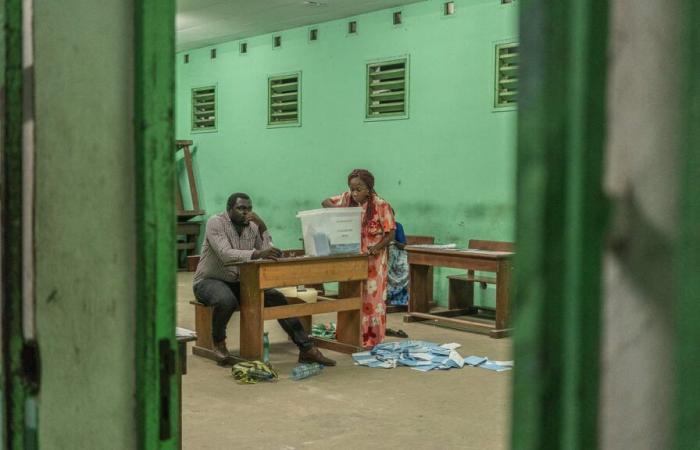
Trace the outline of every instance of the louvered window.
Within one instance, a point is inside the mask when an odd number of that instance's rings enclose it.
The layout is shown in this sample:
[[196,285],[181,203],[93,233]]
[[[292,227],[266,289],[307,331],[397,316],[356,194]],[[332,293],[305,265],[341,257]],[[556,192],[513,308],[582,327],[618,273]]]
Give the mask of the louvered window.
[[511,43],[496,46],[496,70],[495,103],[495,107],[515,106],[517,104],[518,82],[519,58],[518,53],[519,47],[517,43]]
[[367,64],[367,106],[366,115],[367,119],[382,118],[396,118],[407,117],[408,111],[407,105],[408,75],[407,58],[383,62]]
[[208,86],[210,87],[196,88],[192,90],[192,130],[195,131],[216,130],[216,86]]
[[269,104],[268,125],[277,125],[300,124],[300,103],[301,99],[300,92],[300,72],[288,75],[269,77]]

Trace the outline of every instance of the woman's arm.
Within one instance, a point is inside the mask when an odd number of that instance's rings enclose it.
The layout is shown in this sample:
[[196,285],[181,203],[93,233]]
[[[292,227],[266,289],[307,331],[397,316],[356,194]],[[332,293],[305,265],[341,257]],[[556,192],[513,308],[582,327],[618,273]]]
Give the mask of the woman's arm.
[[395,234],[395,230],[391,230],[389,233],[385,233],[381,241],[377,244],[368,248],[368,255],[374,255],[390,244],[394,240]]
[[323,208],[327,208],[334,207],[335,205],[331,198],[326,198],[328,199],[323,200],[321,204]]

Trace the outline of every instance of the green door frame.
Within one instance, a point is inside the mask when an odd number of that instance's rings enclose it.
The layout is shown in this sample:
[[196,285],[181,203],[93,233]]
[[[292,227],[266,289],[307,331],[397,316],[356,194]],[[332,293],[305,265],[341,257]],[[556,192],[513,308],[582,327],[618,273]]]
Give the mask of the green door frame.
[[176,449],[179,443],[179,394],[177,378],[177,352],[175,338],[176,284],[174,114],[175,0],[136,0],[135,6],[135,132],[137,235],[137,309],[136,368],[137,420],[139,449]]
[[678,450],[700,449],[700,355],[697,346],[700,341],[700,328],[697,323],[700,316],[700,278],[697,273],[700,266],[700,183],[698,179],[700,175],[700,105],[700,29],[700,3],[696,0],[683,0],[684,33],[683,66],[685,67],[682,87],[683,109],[684,127],[681,152],[680,175],[680,236],[676,251],[678,256],[676,269],[679,298],[676,313],[676,386],[674,448]]
[[604,0],[523,0],[520,4],[520,55],[517,182],[517,256],[514,346],[515,366],[513,391],[512,448],[526,450],[565,448],[569,450],[588,450],[597,448],[600,312],[600,282],[603,237],[607,207],[602,191],[602,165],[604,146],[608,1]]

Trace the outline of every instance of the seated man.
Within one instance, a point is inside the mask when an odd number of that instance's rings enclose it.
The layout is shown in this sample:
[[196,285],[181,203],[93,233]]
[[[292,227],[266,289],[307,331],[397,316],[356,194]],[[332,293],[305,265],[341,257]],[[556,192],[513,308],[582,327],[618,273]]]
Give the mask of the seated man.
[[[213,307],[212,330],[215,352],[220,359],[230,356],[225,341],[228,321],[239,304],[240,290],[238,266],[226,266],[225,263],[240,262],[264,258],[274,259],[281,256],[281,251],[272,246],[272,240],[265,224],[252,210],[252,202],[249,196],[243,193],[234,193],[228,199],[226,212],[213,216],[207,221],[205,235],[200,258],[193,281],[193,288],[195,296],[199,302]],[[296,317],[277,320],[300,350],[299,362],[316,362],[330,366],[336,365],[335,361],[323,356],[310,340],[301,323]],[[277,290],[269,289],[264,292],[264,306],[276,306],[288,304],[286,298]]]

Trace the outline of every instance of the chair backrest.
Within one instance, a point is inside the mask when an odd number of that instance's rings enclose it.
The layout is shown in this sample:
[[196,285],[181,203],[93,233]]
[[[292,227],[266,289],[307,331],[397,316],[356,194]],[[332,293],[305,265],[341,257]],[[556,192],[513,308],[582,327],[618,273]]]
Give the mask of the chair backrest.
[[407,235],[406,235],[407,245],[435,244],[435,238],[432,236]]
[[470,238],[468,248],[473,249],[494,251],[515,252],[515,247],[514,243],[501,241],[492,241],[471,239]]

